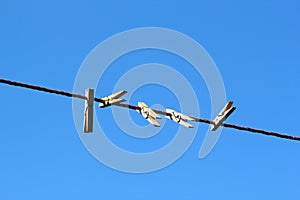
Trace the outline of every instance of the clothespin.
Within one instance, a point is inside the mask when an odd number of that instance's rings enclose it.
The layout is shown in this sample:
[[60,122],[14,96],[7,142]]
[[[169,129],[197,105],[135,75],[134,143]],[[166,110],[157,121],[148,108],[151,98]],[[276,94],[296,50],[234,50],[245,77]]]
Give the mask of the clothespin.
[[94,102],[94,89],[86,89],[85,91],[85,95],[87,99],[85,102],[84,117],[84,133],[88,133],[93,132],[93,120]]
[[225,106],[216,117],[213,121],[213,124],[211,124],[211,131],[215,131],[217,130],[219,126],[221,126],[224,121],[229,117],[236,108],[237,107],[232,107],[233,103],[233,101],[229,101],[231,102],[228,102]]
[[181,125],[182,125],[188,128],[193,128],[193,126],[189,123],[186,121],[194,121],[194,119],[188,116],[178,112],[171,109],[166,109],[166,113],[171,114],[166,116],[166,117],[180,124]]

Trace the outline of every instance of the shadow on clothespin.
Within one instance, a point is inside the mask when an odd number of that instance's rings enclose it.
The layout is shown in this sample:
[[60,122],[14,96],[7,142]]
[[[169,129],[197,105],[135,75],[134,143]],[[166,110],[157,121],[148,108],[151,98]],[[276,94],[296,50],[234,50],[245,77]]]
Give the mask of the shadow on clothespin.
[[85,102],[84,117],[84,133],[89,133],[93,132],[93,120],[94,102],[94,89],[86,89],[85,91],[85,95],[87,99]]

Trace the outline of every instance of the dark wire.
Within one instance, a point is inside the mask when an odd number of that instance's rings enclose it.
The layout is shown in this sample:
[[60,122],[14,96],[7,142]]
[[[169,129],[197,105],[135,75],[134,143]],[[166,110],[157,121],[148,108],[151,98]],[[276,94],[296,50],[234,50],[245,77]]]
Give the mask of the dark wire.
[[[66,92],[64,91],[51,89],[39,86],[32,85],[3,79],[0,78],[0,83],[8,84],[9,85],[21,87],[44,92],[56,94],[69,97],[75,98],[79,98],[84,100],[88,99],[83,95]],[[286,139],[300,141],[300,137],[298,137],[280,133],[267,131],[248,127],[240,126],[232,124],[227,124],[225,123],[221,125],[228,128],[231,128],[245,131],[249,132],[258,133],[266,135],[273,136]],[[139,110],[141,109],[137,106],[132,105],[128,104],[120,103],[114,105],[122,107],[135,110]],[[213,121],[199,118],[191,117],[197,122],[209,124],[213,124]],[[158,110],[154,110],[154,112],[164,115],[168,115],[170,114],[163,111]],[[95,101],[103,103],[103,100],[100,98],[94,98]]]

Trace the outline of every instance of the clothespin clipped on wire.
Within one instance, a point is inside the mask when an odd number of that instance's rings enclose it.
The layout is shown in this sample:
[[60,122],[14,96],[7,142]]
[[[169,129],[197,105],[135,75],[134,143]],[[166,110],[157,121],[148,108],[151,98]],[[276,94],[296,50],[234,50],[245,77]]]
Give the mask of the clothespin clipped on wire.
[[84,116],[84,133],[89,133],[93,132],[93,121],[94,103],[94,89],[86,89],[85,91],[85,95],[87,99],[86,99],[85,103]]

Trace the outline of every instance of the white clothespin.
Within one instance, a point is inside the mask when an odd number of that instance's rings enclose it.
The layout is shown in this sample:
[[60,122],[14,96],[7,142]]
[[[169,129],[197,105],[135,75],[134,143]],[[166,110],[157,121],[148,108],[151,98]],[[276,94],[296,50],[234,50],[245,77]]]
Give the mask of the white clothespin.
[[99,107],[103,108],[109,106],[113,105],[114,104],[122,103],[123,102],[127,100],[122,99],[118,99],[122,96],[128,92],[124,90],[121,91],[116,93],[115,93],[106,97],[100,99],[104,102],[99,103]]
[[166,118],[172,119],[171,120],[176,122],[188,128],[193,128],[193,126],[189,123],[186,121],[194,121],[194,119],[188,116],[178,112],[171,109],[166,109],[166,113],[170,114],[172,116],[167,115]]
[[160,127],[160,124],[154,119],[160,119],[162,118],[158,115],[150,108],[143,102],[138,102],[138,107],[141,109],[136,111],[138,112],[149,122],[153,125],[157,127]]
[[236,108],[237,107],[232,107],[233,103],[233,101],[229,101],[231,102],[228,102],[225,106],[216,117],[213,121],[213,124],[211,124],[211,131],[215,131],[217,130],[219,126],[221,126],[224,121],[229,117]]

